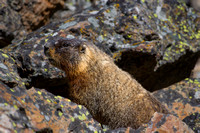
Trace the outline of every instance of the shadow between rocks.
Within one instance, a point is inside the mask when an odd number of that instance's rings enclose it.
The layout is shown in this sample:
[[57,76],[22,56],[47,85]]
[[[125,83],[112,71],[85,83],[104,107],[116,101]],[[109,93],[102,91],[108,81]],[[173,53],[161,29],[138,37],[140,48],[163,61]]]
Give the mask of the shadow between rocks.
[[200,54],[200,52],[194,53],[188,50],[185,55],[181,56],[179,59],[174,62],[170,63],[167,63],[161,66],[155,71],[154,70],[155,67],[157,63],[155,54],[154,56],[148,53],[141,52],[130,50],[123,52],[121,56],[121,59],[116,62],[115,62],[120,68],[129,73],[147,90],[152,92],[169,86],[182,80],[189,77],[191,73],[191,72],[195,65]]

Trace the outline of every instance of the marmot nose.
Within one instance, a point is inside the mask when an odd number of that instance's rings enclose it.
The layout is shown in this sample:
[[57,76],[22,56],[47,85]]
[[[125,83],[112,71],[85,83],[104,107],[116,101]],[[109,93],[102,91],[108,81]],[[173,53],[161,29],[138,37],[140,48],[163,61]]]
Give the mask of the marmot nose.
[[49,49],[49,47],[48,46],[44,46],[44,52],[46,55]]

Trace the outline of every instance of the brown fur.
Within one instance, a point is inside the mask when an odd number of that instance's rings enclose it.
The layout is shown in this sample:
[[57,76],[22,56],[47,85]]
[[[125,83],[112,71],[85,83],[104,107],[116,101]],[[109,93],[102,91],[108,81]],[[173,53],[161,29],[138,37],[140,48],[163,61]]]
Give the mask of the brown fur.
[[68,40],[64,38],[63,40],[59,40],[56,44],[48,46],[45,51],[46,55],[48,56],[51,61],[53,65],[64,70],[67,76],[70,86],[69,94],[72,101],[85,106],[90,112],[95,119],[101,123],[107,125],[112,129],[122,127],[128,127],[137,128],[143,124],[149,122],[150,119],[155,112],[168,113],[165,107],[154,97],[147,91],[134,79],[126,72],[122,70],[116,66],[111,58],[95,46],[90,44],[87,42],[78,41],[75,39]]
[[190,0],[191,4],[191,5],[196,11],[200,11],[200,0]]

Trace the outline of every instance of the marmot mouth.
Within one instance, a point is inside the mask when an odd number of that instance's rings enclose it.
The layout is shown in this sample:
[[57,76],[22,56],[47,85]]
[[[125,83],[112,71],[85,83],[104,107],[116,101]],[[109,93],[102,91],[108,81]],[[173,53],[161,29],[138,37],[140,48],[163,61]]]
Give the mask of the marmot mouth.
[[48,58],[49,62],[52,64],[56,63],[55,62],[55,60],[51,58]]

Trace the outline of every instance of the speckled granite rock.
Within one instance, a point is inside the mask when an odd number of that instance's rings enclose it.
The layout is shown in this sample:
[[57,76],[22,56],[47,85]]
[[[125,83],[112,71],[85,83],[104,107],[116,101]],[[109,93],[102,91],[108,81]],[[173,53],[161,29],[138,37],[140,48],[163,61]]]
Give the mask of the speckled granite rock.
[[149,125],[146,130],[145,133],[163,133],[161,132],[166,133],[194,133],[194,131],[193,131],[183,122],[178,118],[172,115],[161,114],[159,113],[154,113],[154,115],[150,122],[149,121]]
[[19,74],[18,73],[18,67],[16,62],[17,62],[10,54],[6,53],[4,53],[1,49],[0,52],[0,81],[12,88],[13,87],[17,86],[21,87],[25,86],[25,82],[26,80],[21,78]]
[[32,0],[25,1],[23,0],[1,0],[0,3],[0,47],[3,47],[11,43],[12,39],[15,42],[19,42],[19,40],[23,40],[23,39],[26,35],[28,33],[48,23],[50,16],[57,10],[61,9],[64,4],[64,0],[36,0],[38,1]]
[[149,133],[153,131],[171,131],[175,133],[182,133],[186,132],[191,133],[193,132],[187,125],[174,116],[170,115],[166,115],[155,113],[153,117],[149,123],[142,127],[136,130],[130,128],[124,129],[126,128],[115,129],[117,130],[102,129],[99,123],[98,123],[92,119],[89,113],[83,106],[74,104],[69,100],[63,98],[59,96],[55,96],[49,93],[45,90],[41,90],[33,88],[27,91],[23,88],[16,87],[10,88],[2,83],[0,85],[0,92],[1,96],[0,101],[0,131],[4,132],[8,131],[15,132],[73,132],[99,132],[114,133],[118,132],[135,133]]
[[192,128],[195,132],[199,131],[200,133],[200,113],[199,115],[200,109],[200,79],[188,79],[188,78],[184,80],[167,88],[157,91],[153,93],[162,103],[166,105],[171,113],[176,116],[182,120]]
[[24,34],[24,27],[22,26],[21,17],[21,16],[8,5],[7,0],[1,0],[0,3],[0,48],[1,48],[11,43],[12,40],[17,36],[23,36]]
[[[129,0],[119,1],[109,0],[105,6],[100,7],[100,11],[88,9],[79,14],[76,14],[62,22],[55,22],[43,27],[26,37],[20,45],[15,45],[16,56],[20,58],[25,58],[30,62],[25,62],[24,67],[28,67],[36,76],[29,74],[27,76],[33,84],[39,84],[35,87],[40,87],[42,82],[37,82],[41,75],[48,75],[52,73],[52,71],[57,72],[59,77],[65,77],[59,70],[57,70],[45,62],[46,59],[43,54],[43,45],[51,41],[60,37],[60,36],[70,38],[74,37],[85,40],[92,41],[95,45],[99,45],[101,47],[106,46],[110,49],[105,49],[108,53],[111,51],[118,65],[123,69],[130,73],[147,89],[151,91],[157,90],[182,80],[188,77],[197,60],[200,53],[199,50],[200,37],[199,32],[199,13],[194,11],[194,10],[186,5],[186,3],[179,1],[143,1]],[[6,48],[12,51],[13,48]],[[32,81],[32,77],[34,77],[34,81]],[[38,61],[39,58],[43,61]]]
[[0,101],[0,113],[0,124],[1,130],[5,131],[7,130],[15,132],[23,132],[28,131],[33,132],[37,131],[48,130],[54,132],[79,132],[83,131],[92,132],[98,132],[102,130],[100,124],[93,120],[91,116],[85,107],[72,103],[70,100],[57,96],[51,94],[44,90],[34,89],[36,88],[32,88],[26,92],[26,89],[17,87],[11,88],[8,87],[2,83],[0,85],[0,92],[1,96]]

